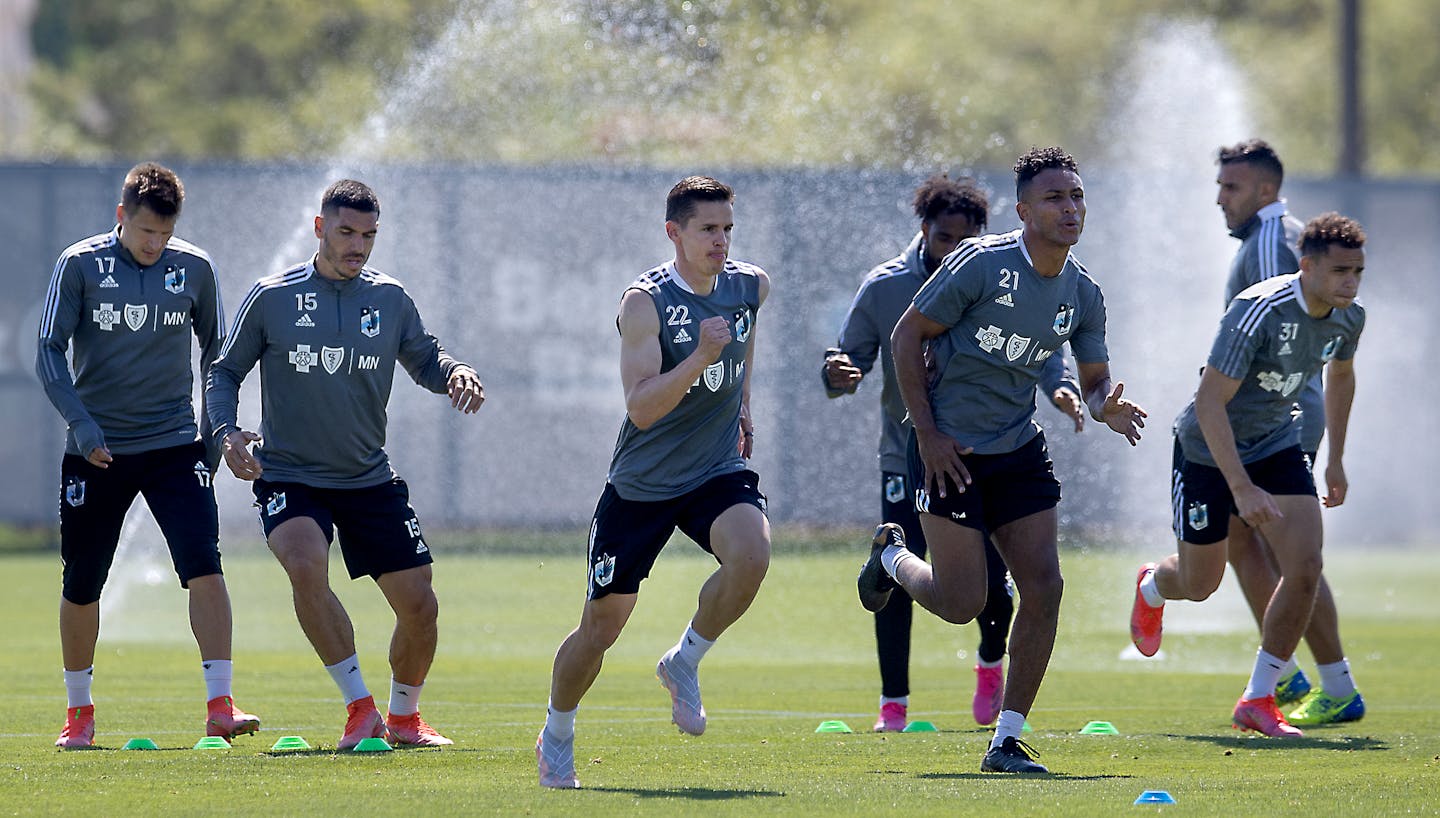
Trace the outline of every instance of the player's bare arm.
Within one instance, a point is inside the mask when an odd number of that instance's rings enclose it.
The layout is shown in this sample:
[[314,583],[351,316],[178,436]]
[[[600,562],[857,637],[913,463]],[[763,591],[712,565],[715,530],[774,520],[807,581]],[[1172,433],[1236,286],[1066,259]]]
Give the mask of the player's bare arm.
[[1054,390],[1050,397],[1052,405],[1059,411],[1071,418],[1074,424],[1074,430],[1077,434],[1083,431],[1085,422],[1085,409],[1082,399],[1072,389],[1063,386]]
[[1086,363],[1076,361],[1085,403],[1093,419],[1107,425],[1111,430],[1123,435],[1132,446],[1138,443],[1147,413],[1138,405],[1123,397],[1124,382],[1117,382],[1112,385],[1108,363]]
[[1344,360],[1335,359],[1328,364],[1325,381],[1326,437],[1328,444],[1327,466],[1325,470],[1326,492],[1323,502],[1326,507],[1334,508],[1344,503],[1348,491],[1348,484],[1343,465],[1343,457],[1348,427],[1348,423],[1356,387],[1356,378],[1352,359]]
[[263,469],[249,448],[249,444],[262,440],[259,434],[249,431],[234,429],[226,433],[222,443],[222,448],[224,460],[234,475],[241,480],[252,481],[262,476]]
[[454,369],[448,379],[447,391],[452,403],[452,407],[465,414],[472,414],[478,411],[485,399],[483,386],[476,372],[468,366],[459,366]]
[[719,360],[724,347],[732,338],[729,323],[722,317],[707,318],[700,323],[698,343],[694,352],[668,372],[661,373],[662,356],[659,338],[659,318],[650,295],[638,290],[629,290],[622,299],[619,322],[621,338],[621,376],[629,419],[640,429],[647,429],[675,408],[705,367]]
[[1240,381],[1221,374],[1213,367],[1205,367],[1194,401],[1196,418],[1211,454],[1226,480],[1236,504],[1237,515],[1252,527],[1260,527],[1283,517],[1272,495],[1255,485],[1251,480],[1240,459],[1226,407],[1241,385]]
[[945,497],[947,489],[943,477],[948,475],[960,492],[972,480],[961,458],[973,450],[938,430],[930,404],[925,352],[928,342],[946,332],[950,328],[925,316],[912,305],[902,315],[892,333],[892,353],[898,385],[915,429],[920,456],[925,468],[924,486],[935,490],[939,497]]

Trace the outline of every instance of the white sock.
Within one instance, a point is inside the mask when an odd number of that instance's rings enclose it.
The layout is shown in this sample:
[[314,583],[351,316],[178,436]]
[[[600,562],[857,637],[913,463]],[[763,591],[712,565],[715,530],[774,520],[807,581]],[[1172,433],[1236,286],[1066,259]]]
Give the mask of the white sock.
[[1287,678],[1298,669],[1298,664],[1293,655],[1282,668],[1280,674],[1280,678]]
[[1163,607],[1165,599],[1161,594],[1158,589],[1155,578],[1156,570],[1150,570],[1139,583],[1139,590],[1144,601],[1153,608]]
[[561,740],[573,737],[575,721],[578,707],[569,711],[564,712],[558,711],[547,704],[547,714],[543,731]]
[[202,670],[207,692],[207,701],[220,697],[227,697],[232,696],[233,664],[231,660],[216,660],[202,660]]
[[93,678],[93,665],[86,669],[77,671],[63,670],[64,680],[67,693],[67,708],[79,707],[92,705],[91,691]]
[[993,662],[988,662],[982,659],[980,659],[977,651],[977,667],[986,668],[994,668],[1003,666],[1003,657]]
[[1013,710],[1005,710],[1000,713],[996,723],[996,731],[990,745],[991,749],[997,747],[1008,737],[1019,738],[1022,732],[1025,721],[1025,715]]
[[693,667],[697,667],[700,661],[714,644],[714,640],[707,640],[694,631],[693,625],[688,625],[680,640],[670,653]]
[[908,708],[908,696],[896,697],[886,697],[882,695],[879,700],[880,706],[882,708],[887,704],[897,704]]
[[392,675],[388,712],[392,716],[410,716],[419,712],[419,700],[423,685],[408,685],[397,682]]
[[1262,648],[1257,651],[1257,657],[1251,677],[1241,699],[1252,699],[1273,695],[1282,669],[1286,661],[1270,654]]
[[1346,699],[1355,693],[1356,689],[1352,679],[1348,660],[1342,658],[1339,662],[1319,665],[1318,669],[1321,677],[1321,688],[1325,694],[1336,699]]
[[325,668],[339,688],[347,705],[355,701],[371,695],[364,682],[359,666],[358,653],[333,665],[327,665]]
[[897,577],[898,566],[907,558],[920,558],[907,548],[896,545],[890,545],[883,550],[881,556],[881,562],[887,572],[893,578]]

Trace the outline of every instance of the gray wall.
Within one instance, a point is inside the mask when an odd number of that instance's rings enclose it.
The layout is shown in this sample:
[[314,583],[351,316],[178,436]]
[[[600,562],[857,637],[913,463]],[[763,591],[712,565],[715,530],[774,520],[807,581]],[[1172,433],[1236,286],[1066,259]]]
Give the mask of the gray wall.
[[[672,253],[662,231],[664,193],[681,172],[582,168],[234,166],[177,164],[189,194],[178,234],[208,249],[218,264],[229,318],[253,280],[314,253],[310,222],[325,184],[351,174],[377,187],[385,214],[372,264],[408,283],[431,330],[458,356],[477,364],[489,399],[478,416],[460,417],[443,400],[409,385],[402,370],[392,399],[389,450],[430,526],[574,527],[587,520],[601,486],[623,410],[613,309],[626,283]],[[876,382],[851,398],[828,402],[817,383],[818,363],[865,271],[900,250],[915,228],[907,203],[919,176],[899,173],[695,170],[716,174],[737,188],[735,255],[769,270],[775,290],[760,319],[754,403],[758,431],[756,464],[777,522],[866,525],[878,514]],[[1067,537],[1107,544],[1168,540],[1169,422],[1189,398],[1219,315],[1224,275],[1234,245],[1213,202],[1213,167],[1205,165],[1178,179],[1087,168],[1090,221],[1076,252],[1105,290],[1110,313],[1112,368],[1151,415],[1147,438],[1132,452],[1120,437],[1091,428],[1077,437],[1047,408],[1040,413],[1065,490],[1062,517]],[[1285,192],[1301,218],[1335,208],[1361,219],[1372,235],[1363,294],[1371,318],[1357,363],[1360,389],[1346,456],[1353,500],[1327,517],[1332,543],[1424,541],[1440,519],[1420,476],[1435,449],[1437,385],[1429,370],[1440,298],[1432,267],[1439,249],[1440,185],[1293,180]],[[0,186],[10,204],[0,222],[7,298],[0,305],[0,406],[9,433],[1,436],[0,519],[23,525],[53,521],[63,427],[32,376],[39,308],[55,258],[69,242],[110,228],[124,166],[0,165]],[[217,481],[225,526],[254,533],[248,488],[226,475]],[[987,175],[996,199],[992,230],[1015,226],[1010,174]],[[258,423],[254,374],[242,395],[242,420]]]

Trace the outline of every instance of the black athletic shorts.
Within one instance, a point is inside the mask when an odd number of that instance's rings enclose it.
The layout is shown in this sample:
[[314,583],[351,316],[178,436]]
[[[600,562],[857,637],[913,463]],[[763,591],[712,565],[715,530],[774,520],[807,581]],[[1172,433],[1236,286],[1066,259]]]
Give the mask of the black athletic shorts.
[[766,497],[758,491],[759,476],[747,470],[712,478],[694,490],[675,498],[659,501],[631,501],[620,497],[613,485],[607,483],[597,506],[590,531],[587,566],[589,573],[587,598],[596,599],[614,593],[635,594],[649,573],[661,551],[677,527],[707,552],[713,554],[710,541],[712,523],[723,513],[735,505],[748,504],[766,512]]
[[[1173,530],[1178,540],[1194,545],[1212,544],[1227,539],[1229,520],[1236,510],[1234,500],[1223,473],[1216,467],[1196,463],[1186,460],[1177,438],[1174,446],[1172,460],[1172,500]],[[1260,460],[1245,465],[1246,471],[1256,486],[1275,496],[1296,495],[1317,496],[1309,458],[1297,444]]]
[[367,575],[377,579],[381,575],[433,563],[430,551],[422,536],[418,519],[408,501],[408,485],[397,477],[379,485],[350,489],[320,488],[292,482],[273,482],[257,479],[253,485],[260,521],[267,537],[284,521],[297,517],[308,517],[319,525],[328,543],[332,541],[338,528],[341,553],[351,580]]
[[64,599],[81,606],[98,600],[114,558],[125,517],[137,494],[141,494],[165,537],[181,587],[187,587],[190,579],[222,572],[218,541],[218,518],[212,483],[203,444],[198,442],[131,454],[114,454],[107,468],[98,468],[81,456],[66,454],[62,460],[60,502],[61,544]]
[[916,486],[914,502],[917,512],[931,514],[987,534],[1013,521],[1057,506],[1061,496],[1059,483],[1054,474],[1043,432],[1038,432],[1031,440],[1012,452],[988,455],[974,454],[963,456],[962,460],[973,481],[962,494],[947,476],[947,497],[940,498],[932,486],[920,486],[925,469],[919,455],[917,438],[912,428],[909,436],[908,459],[912,480]]

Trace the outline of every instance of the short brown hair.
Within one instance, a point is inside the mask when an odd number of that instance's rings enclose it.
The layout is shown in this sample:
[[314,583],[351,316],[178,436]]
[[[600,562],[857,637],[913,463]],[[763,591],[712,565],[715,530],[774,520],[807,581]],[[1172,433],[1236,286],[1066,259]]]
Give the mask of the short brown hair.
[[127,213],[133,214],[142,206],[157,215],[165,218],[178,216],[183,203],[184,193],[183,184],[173,171],[155,162],[144,162],[134,167],[127,173],[122,186],[121,204]]
[[698,203],[703,201],[724,202],[733,202],[734,193],[732,188],[710,177],[697,175],[687,177],[679,181],[669,192],[666,203],[666,221],[683,225],[693,215]]
[[1362,248],[1366,240],[1365,233],[1359,222],[1335,212],[1328,212],[1312,219],[1307,223],[1300,237],[1298,244],[1301,256],[1323,255],[1332,245],[1350,249]]
[[1218,150],[1217,163],[1222,166],[1233,163],[1241,163],[1250,165],[1272,176],[1277,188],[1283,183],[1284,171],[1283,164],[1273,147],[1263,140],[1254,138],[1229,146],[1223,146]]
[[341,207],[374,214],[379,217],[380,207],[377,196],[371,188],[363,183],[352,179],[342,179],[329,186],[322,196],[321,209],[322,214],[335,214]]

